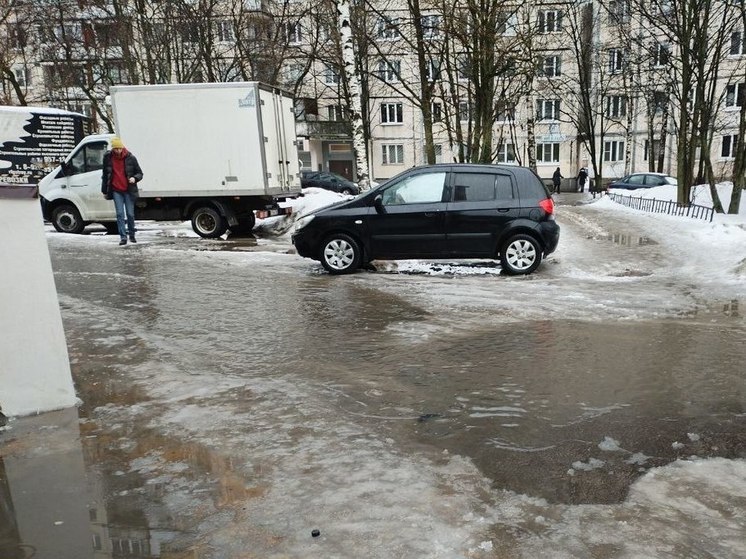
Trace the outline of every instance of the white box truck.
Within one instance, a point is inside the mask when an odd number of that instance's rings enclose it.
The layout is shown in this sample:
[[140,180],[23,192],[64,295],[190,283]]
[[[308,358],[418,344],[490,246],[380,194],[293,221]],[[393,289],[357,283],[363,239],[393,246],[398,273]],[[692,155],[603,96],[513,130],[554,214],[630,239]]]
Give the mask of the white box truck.
[[88,118],[82,114],[53,108],[24,106],[0,106],[0,183],[23,185],[35,185],[65,158],[64,157],[80,142],[86,133]]
[[[144,177],[138,185],[140,192],[136,205],[136,219],[141,220],[191,221],[196,234],[206,238],[217,238],[229,229],[234,232],[251,231],[257,218],[288,212],[278,203],[301,193],[292,96],[284,91],[255,82],[221,83],[131,86],[116,86],[111,88],[111,103],[116,133],[139,161]],[[114,204],[101,194],[102,159],[114,134],[88,136],[69,154],[64,163],[38,184],[44,216],[61,232],[80,233],[88,223],[99,222],[112,231],[116,230]]]

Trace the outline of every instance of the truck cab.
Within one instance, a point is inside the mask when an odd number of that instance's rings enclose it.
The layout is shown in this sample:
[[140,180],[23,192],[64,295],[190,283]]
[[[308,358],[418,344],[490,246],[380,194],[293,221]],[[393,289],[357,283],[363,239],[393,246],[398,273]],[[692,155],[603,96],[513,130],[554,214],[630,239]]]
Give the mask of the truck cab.
[[114,203],[103,196],[101,190],[103,156],[110,148],[110,144],[113,134],[87,136],[77,145],[61,164],[39,182],[39,190],[44,218],[52,223],[57,231],[69,233],[80,233],[88,223],[97,222],[102,223],[107,229],[116,227],[116,216]]

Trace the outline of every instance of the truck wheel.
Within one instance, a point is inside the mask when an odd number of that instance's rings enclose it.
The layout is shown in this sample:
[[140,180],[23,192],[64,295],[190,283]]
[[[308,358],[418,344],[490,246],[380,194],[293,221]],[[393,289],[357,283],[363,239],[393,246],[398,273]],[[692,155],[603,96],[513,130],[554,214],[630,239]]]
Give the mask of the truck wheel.
[[204,238],[217,238],[224,234],[227,229],[227,221],[213,207],[206,206],[197,208],[192,215],[192,226],[194,231],[200,236]]
[[320,260],[324,268],[331,274],[346,274],[354,272],[361,265],[362,257],[362,251],[357,241],[348,235],[342,233],[339,233],[328,236],[321,245],[320,256]]
[[73,204],[64,204],[55,208],[52,213],[52,222],[56,230],[63,233],[80,234],[84,229],[86,224],[84,223],[78,210]]
[[256,222],[256,218],[252,213],[251,217],[244,217],[238,218],[238,224],[235,226],[230,226],[231,232],[235,234],[247,234],[252,232]]
[[504,243],[500,253],[501,264],[503,272],[509,275],[516,275],[529,274],[535,270],[541,262],[542,258],[542,249],[538,242],[532,236],[525,234],[518,234],[511,237]]

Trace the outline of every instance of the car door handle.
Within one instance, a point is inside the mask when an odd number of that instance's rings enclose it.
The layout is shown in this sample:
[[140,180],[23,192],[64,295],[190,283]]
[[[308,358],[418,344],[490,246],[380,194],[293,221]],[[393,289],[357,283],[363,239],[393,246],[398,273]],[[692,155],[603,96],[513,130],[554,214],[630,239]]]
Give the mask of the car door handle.
[[505,213],[509,212],[510,210],[510,208],[498,208],[498,212]]
[[437,216],[439,212],[425,212],[424,215],[426,217],[433,217]]

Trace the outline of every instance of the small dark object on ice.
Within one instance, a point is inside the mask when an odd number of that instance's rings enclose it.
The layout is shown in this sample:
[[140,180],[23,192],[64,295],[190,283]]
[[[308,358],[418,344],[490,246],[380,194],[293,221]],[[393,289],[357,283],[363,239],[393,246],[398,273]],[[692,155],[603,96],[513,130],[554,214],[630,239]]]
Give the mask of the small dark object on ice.
[[317,529],[313,529],[311,533],[312,537],[314,537],[315,538],[320,536],[320,531]]

